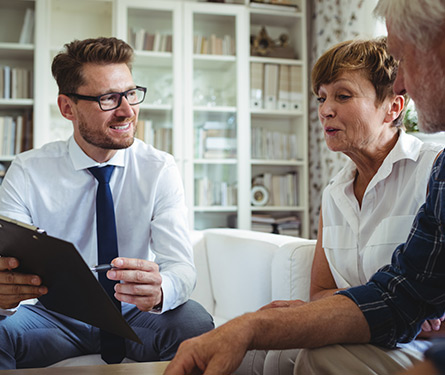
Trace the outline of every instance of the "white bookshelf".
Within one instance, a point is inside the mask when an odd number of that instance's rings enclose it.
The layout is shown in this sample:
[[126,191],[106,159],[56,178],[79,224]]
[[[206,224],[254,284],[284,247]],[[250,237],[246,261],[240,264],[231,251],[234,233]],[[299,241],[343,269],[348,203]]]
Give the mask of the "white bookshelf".
[[[0,65],[15,63],[21,66],[27,66],[34,71],[33,86],[37,94],[30,98],[0,99],[0,114],[11,111],[34,111],[33,146],[38,147],[50,141],[67,138],[72,132],[72,124],[60,115],[56,104],[57,88],[50,71],[52,59],[65,44],[73,40],[102,36],[114,36],[136,44],[136,36],[129,31],[139,32],[138,42],[133,69],[135,83],[148,88],[146,100],[140,107],[140,119],[151,132],[164,140],[160,147],[172,153],[177,161],[183,178],[191,228],[201,229],[212,227],[225,227],[235,222],[238,228],[251,229],[251,215],[268,214],[277,217],[295,215],[302,221],[301,235],[308,236],[308,150],[307,78],[306,11],[305,0],[295,0],[299,7],[299,11],[266,10],[249,6],[249,0],[236,0],[226,4],[179,0],[0,0]],[[250,63],[271,64],[300,67],[302,78],[302,101],[299,109],[270,109],[250,107]],[[262,173],[279,174],[298,173],[298,204],[253,207],[250,202],[252,178]],[[286,158],[260,158],[252,154],[251,135],[258,126],[295,136],[299,155],[293,160]],[[294,59],[250,56],[250,35],[256,35],[263,25],[275,40],[282,33],[286,33],[296,54]],[[226,124],[231,139],[222,142],[235,149],[225,154],[206,149],[205,156],[197,137],[199,128],[210,122]],[[33,7],[35,15],[35,43],[17,43],[26,7]],[[218,54],[203,53],[204,49],[197,50],[194,38],[198,33],[203,37],[223,40]],[[215,190],[228,189],[221,197],[200,202],[197,189],[206,177]],[[142,34],[165,35],[163,49],[154,50],[148,36],[141,45]],[[171,48],[166,48],[169,34],[171,39]],[[209,144],[216,144],[218,140],[213,139]]]
[[[16,152],[25,151],[33,146],[32,138],[33,134],[32,124],[33,120],[34,96],[34,81],[33,77],[35,68],[34,21],[35,19],[36,5],[35,1],[25,0],[0,0],[0,133],[0,162],[8,167]],[[2,167],[0,175],[4,174]]]

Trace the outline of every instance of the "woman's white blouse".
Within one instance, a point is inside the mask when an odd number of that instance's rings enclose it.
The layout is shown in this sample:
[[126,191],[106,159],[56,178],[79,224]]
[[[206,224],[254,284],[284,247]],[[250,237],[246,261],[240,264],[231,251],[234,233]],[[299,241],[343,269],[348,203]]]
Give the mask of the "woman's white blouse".
[[345,288],[363,284],[383,265],[390,263],[392,254],[397,245],[406,241],[416,213],[425,200],[430,172],[435,159],[442,146],[423,142],[401,130],[398,142],[388,155],[366,189],[360,208],[353,191],[353,183],[356,172],[356,165],[350,159],[345,166],[331,181],[324,191],[322,201],[323,229],[323,247],[333,276],[338,288]]

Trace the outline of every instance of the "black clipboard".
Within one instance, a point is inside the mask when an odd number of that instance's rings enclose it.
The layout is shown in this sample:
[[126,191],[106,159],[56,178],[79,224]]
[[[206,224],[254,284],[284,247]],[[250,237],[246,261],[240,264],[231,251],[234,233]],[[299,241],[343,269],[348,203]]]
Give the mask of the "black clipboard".
[[98,281],[73,244],[69,242],[47,235],[44,231],[38,228],[0,215],[0,256],[13,257],[19,259],[20,265],[15,271],[23,273],[40,275],[44,284],[48,289],[48,293],[40,297],[39,301],[48,309],[57,312],[115,334],[142,344],[139,338],[124,318]]

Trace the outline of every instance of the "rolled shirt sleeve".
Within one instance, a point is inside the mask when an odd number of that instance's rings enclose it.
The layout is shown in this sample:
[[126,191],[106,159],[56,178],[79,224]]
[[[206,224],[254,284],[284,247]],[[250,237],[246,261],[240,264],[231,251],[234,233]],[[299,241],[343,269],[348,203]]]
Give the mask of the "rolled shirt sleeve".
[[187,301],[195,285],[196,279],[196,272],[193,260],[193,253],[189,235],[187,220],[187,211],[184,201],[184,196],[181,179],[176,165],[172,163],[163,170],[159,178],[154,212],[151,227],[152,234],[150,248],[156,257],[156,261],[159,265],[162,278],[163,299],[162,312],[172,309]]

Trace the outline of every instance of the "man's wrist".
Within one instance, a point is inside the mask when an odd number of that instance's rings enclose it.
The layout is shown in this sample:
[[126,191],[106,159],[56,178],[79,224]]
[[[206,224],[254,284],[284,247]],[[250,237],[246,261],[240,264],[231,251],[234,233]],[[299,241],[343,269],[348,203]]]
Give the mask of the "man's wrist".
[[163,292],[161,288],[161,301],[150,310],[150,312],[155,313],[160,313],[162,312],[163,304]]

